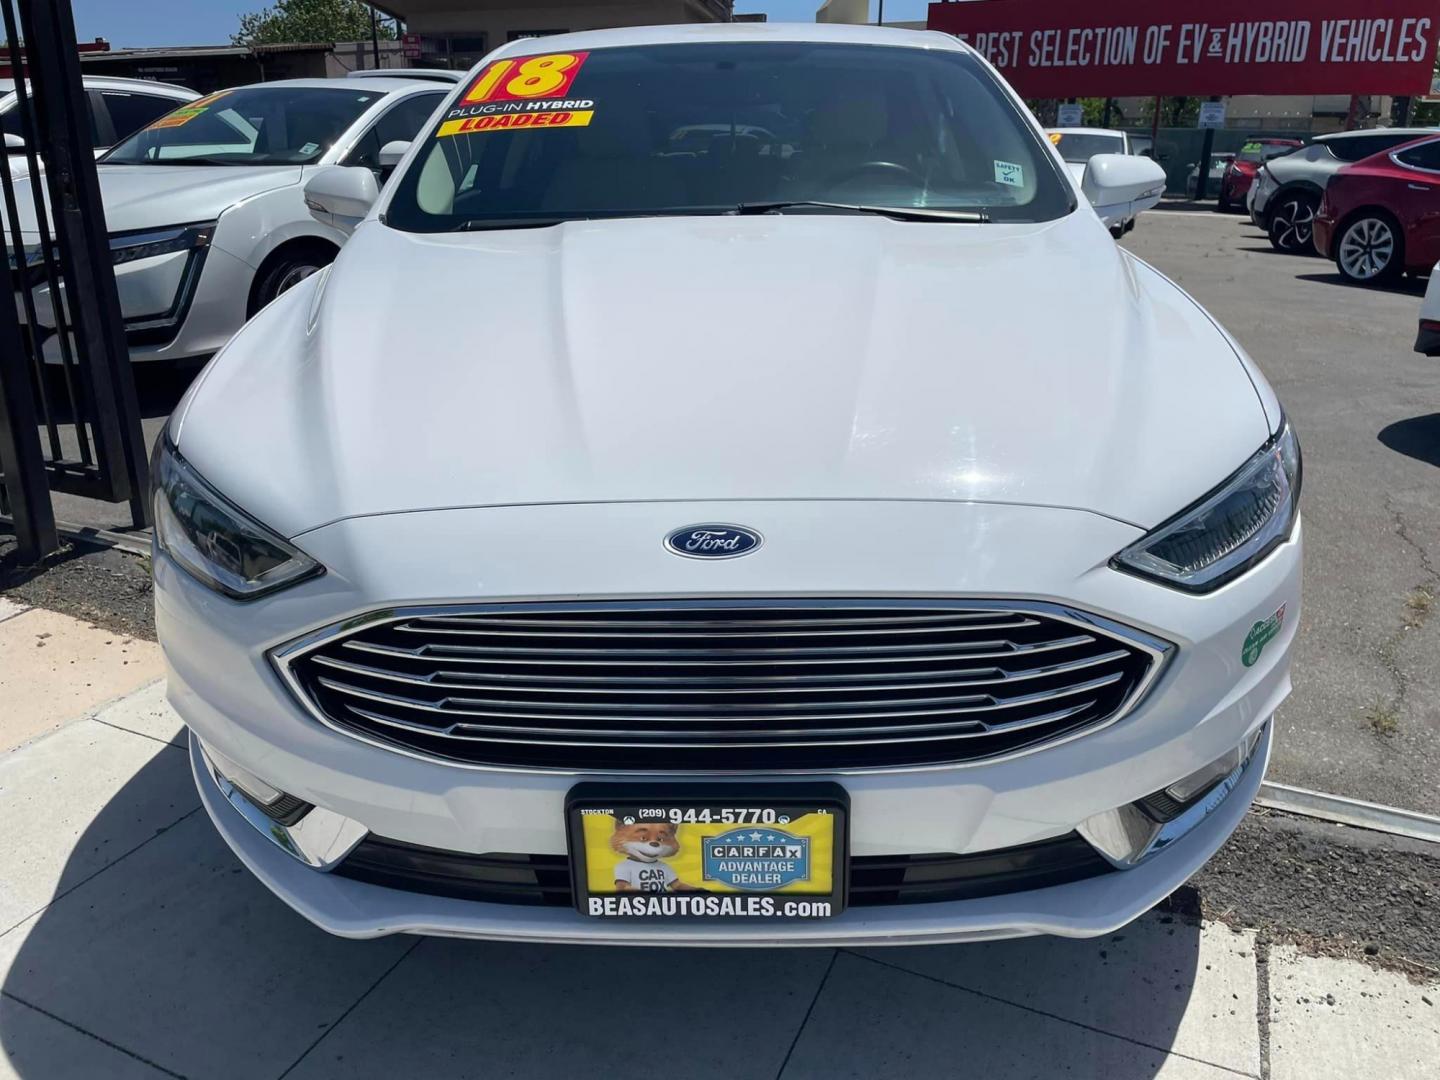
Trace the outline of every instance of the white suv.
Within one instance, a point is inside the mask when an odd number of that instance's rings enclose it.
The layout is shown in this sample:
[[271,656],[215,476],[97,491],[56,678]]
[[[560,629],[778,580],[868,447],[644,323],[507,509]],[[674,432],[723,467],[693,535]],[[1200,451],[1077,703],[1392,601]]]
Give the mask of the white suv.
[[[208,356],[220,348],[251,315],[288,288],[333,260],[347,234],[342,229],[316,220],[306,208],[302,185],[319,168],[334,164],[368,167],[379,177],[385,170],[381,149],[388,143],[408,141],[419,131],[453,86],[430,78],[366,78],[285,80],[218,91],[157,119],[105,154],[97,165],[131,360],[176,360]],[[31,263],[40,243],[30,190],[21,187],[16,196]],[[48,329],[55,325],[50,290],[42,285],[35,289],[37,320]],[[58,360],[59,344],[54,334],[44,344],[45,359]]]
[[[197,92],[185,87],[144,80],[114,77],[88,76],[81,79],[87,100],[88,124],[92,146],[99,153],[180,105],[199,97]],[[0,126],[12,178],[18,178],[28,173],[25,132],[20,96],[14,79],[0,79]]]
[[1435,132],[1432,128],[1388,128],[1335,133],[1317,137],[1312,144],[1267,162],[1260,168],[1247,196],[1247,208],[1255,225],[1267,232],[1273,247],[1278,251],[1294,254],[1313,254],[1313,219],[1329,180],[1343,166]]

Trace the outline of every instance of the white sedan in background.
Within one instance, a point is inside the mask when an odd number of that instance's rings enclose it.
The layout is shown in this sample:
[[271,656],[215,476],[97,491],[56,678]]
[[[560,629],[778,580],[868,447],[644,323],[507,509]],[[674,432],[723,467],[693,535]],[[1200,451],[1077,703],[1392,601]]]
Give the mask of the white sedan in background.
[[[1239,824],[1266,770],[1273,714],[1287,696],[1300,593],[1299,448],[1274,393],[1241,348],[1179,287],[1111,241],[1104,226],[1155,204],[1164,173],[1144,157],[1098,154],[1076,183],[1021,100],[972,49],[948,35],[826,24],[724,24],[589,32],[506,44],[441,109],[382,192],[365,168],[321,169],[305,187],[318,212],[362,221],[336,261],[259,312],[206,369],[170,421],[155,455],[155,606],[171,701],[190,729],[191,762],[207,814],[247,866],[297,911],[332,932],[358,937],[411,932],[535,941],[713,945],[920,944],[1030,934],[1099,935],[1139,916],[1196,871]],[[719,135],[676,154],[676,136],[704,125]]]
[[[102,156],[97,167],[131,360],[178,360],[206,357],[218,350],[250,316],[291,286],[332,261],[347,236],[344,230],[316,220],[306,208],[302,183],[318,169],[335,164],[368,169],[378,177],[385,171],[384,146],[408,141],[418,132],[451,88],[431,78],[378,76],[329,80],[285,80],[224,90],[192,101],[149,124]],[[36,272],[39,237],[29,188],[21,185],[16,195],[33,276],[38,323],[50,330],[55,326],[52,299]],[[44,345],[47,361],[59,359],[59,344],[53,332]]]
[[1440,356],[1440,263],[1432,269],[1421,308],[1415,351],[1431,357]]
[[[1047,135],[1065,163],[1066,168],[1077,184],[1082,184],[1089,160],[1099,154],[1117,154],[1128,155],[1136,153],[1128,133],[1118,130],[1098,128],[1072,127],[1047,129]],[[1119,226],[1112,228],[1112,234],[1118,236],[1133,230],[1137,217],[1131,216]]]

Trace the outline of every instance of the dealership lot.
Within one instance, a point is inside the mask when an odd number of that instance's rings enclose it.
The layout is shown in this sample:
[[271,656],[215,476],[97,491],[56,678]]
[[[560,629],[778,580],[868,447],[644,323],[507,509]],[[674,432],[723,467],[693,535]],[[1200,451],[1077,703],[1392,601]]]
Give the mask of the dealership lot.
[[1390,290],[1347,286],[1329,261],[1279,255],[1245,218],[1201,211],[1159,210],[1146,214],[1124,244],[1176,280],[1213,314],[1257,360],[1290,414],[1305,449],[1304,525],[1306,533],[1304,610],[1294,674],[1295,691],[1281,712],[1270,778],[1284,783],[1435,813],[1440,810],[1440,666],[1440,621],[1432,617],[1440,586],[1440,362],[1412,352],[1423,282],[1408,282]]

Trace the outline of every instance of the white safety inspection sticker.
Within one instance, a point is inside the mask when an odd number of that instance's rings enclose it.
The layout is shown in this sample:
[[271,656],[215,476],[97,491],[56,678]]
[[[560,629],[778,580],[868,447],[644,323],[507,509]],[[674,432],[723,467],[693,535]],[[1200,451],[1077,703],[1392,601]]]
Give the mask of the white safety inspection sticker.
[[1022,166],[1017,164],[995,160],[994,165],[995,182],[1011,186],[1024,187],[1024,171]]

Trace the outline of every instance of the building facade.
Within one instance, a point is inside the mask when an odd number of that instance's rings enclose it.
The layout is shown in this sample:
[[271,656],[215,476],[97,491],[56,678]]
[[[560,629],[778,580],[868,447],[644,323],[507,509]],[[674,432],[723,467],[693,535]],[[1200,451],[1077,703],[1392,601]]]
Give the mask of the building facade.
[[565,2],[510,0],[380,0],[376,7],[402,21],[408,34],[418,35],[421,55],[410,59],[412,63],[468,69],[491,50],[510,41],[572,31],[622,26],[729,21],[734,11],[730,0],[572,0]]

